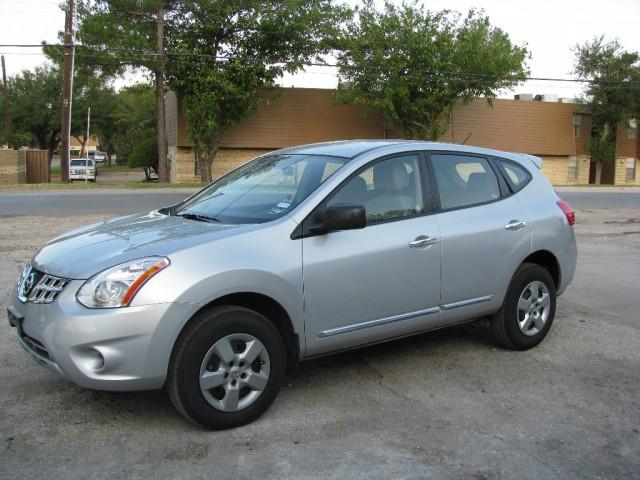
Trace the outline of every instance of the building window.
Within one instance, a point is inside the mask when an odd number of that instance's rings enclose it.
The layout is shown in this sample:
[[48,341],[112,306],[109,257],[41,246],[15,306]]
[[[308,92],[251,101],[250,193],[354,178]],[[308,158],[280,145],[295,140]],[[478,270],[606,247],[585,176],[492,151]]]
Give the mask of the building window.
[[638,128],[637,124],[637,120],[633,119],[632,119],[628,122],[627,131],[627,139],[632,140],[638,139],[637,138],[637,132]]
[[582,115],[578,113],[574,113],[573,116],[573,127],[574,137],[580,137],[581,133],[581,131]]
[[577,156],[569,156],[568,159],[568,179],[571,180],[577,180],[578,178],[579,163],[578,158]]
[[627,158],[626,163],[626,173],[625,178],[626,180],[630,180],[632,181],[636,179],[636,159],[634,158]]

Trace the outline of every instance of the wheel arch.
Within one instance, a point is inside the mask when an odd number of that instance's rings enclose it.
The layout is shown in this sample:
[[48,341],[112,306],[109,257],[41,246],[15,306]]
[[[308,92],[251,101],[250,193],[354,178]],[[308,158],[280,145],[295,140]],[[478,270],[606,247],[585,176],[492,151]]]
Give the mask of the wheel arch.
[[[182,327],[179,332],[174,343],[173,349],[181,336],[191,324],[199,313],[204,310],[212,307],[225,305],[243,307],[254,311],[262,315],[270,321],[277,329],[284,343],[287,355],[287,369],[293,369],[298,362],[300,357],[300,340],[299,336],[294,329],[292,320],[288,312],[278,301],[267,295],[260,293],[247,291],[226,294],[219,297],[204,305],[196,311]],[[173,357],[173,350],[171,357]]]
[[521,263],[529,263],[538,265],[547,270],[553,279],[556,289],[558,289],[561,284],[561,273],[560,264],[556,256],[548,250],[539,250],[532,253],[525,258]]

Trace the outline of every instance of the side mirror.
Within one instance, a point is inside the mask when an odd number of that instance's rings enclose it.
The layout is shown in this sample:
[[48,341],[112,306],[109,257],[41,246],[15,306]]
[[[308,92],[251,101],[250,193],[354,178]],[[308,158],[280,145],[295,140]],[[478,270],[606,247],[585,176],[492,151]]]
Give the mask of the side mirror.
[[365,209],[362,205],[352,204],[339,204],[328,207],[325,211],[322,227],[324,233],[332,231],[340,230],[361,229],[366,227],[366,213]]

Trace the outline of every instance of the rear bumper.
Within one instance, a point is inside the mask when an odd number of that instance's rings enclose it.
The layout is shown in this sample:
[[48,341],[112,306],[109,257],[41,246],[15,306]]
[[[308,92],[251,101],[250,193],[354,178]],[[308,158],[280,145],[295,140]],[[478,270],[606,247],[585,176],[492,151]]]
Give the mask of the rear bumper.
[[185,318],[189,318],[195,306],[190,304],[166,303],[115,309],[87,309],[75,301],[75,293],[83,281],[71,281],[56,301],[50,304],[21,303],[14,295],[8,310],[9,322],[15,331],[18,342],[33,359],[76,384],[89,389],[119,391],[144,390],[161,388],[165,381],[172,348],[179,329]]
[[574,233],[571,227],[571,239],[566,247],[558,256],[558,260],[560,268],[560,283],[557,289],[557,295],[562,294],[567,288],[573,280],[576,271],[578,251]]

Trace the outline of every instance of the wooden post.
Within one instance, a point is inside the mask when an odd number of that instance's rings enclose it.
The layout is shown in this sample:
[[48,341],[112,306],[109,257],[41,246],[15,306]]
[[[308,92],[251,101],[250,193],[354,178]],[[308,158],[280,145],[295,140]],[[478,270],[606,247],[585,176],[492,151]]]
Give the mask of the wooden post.
[[69,182],[70,141],[72,101],[73,91],[73,75],[75,55],[74,23],[75,11],[75,0],[68,0],[67,9],[65,19],[64,48],[64,58],[63,73],[64,77],[62,109],[63,110],[61,132],[62,137],[61,142],[61,182]]
[[3,91],[4,113],[4,128],[7,145],[10,149],[12,147],[11,138],[11,123],[9,107],[9,103],[8,84],[6,75],[5,58],[2,54],[1,58],[3,81]]
[[82,149],[80,155],[80,157],[85,158],[83,157],[88,157],[88,152],[90,140],[90,117],[91,107],[89,106],[87,110],[86,130],[84,138],[84,142],[82,144]]
[[158,176],[160,182],[169,182],[170,173],[167,163],[167,150],[165,130],[165,109],[164,62],[164,18],[165,14],[164,5],[164,0],[159,0],[158,4],[156,32],[156,50],[158,54],[158,63],[155,70],[156,84],[156,123],[157,139],[158,161]]

